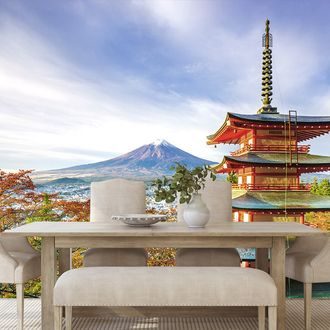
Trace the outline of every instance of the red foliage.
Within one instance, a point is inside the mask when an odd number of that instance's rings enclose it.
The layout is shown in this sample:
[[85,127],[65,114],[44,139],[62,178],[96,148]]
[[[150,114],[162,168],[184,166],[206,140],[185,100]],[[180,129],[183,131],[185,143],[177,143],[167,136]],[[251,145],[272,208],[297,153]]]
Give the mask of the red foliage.
[[85,201],[68,201],[60,199],[59,194],[48,194],[37,192],[33,183],[29,175],[32,171],[28,170],[21,170],[15,173],[8,173],[0,170],[0,231],[22,223],[36,221],[57,221],[61,220],[74,221],[89,221],[89,210],[90,204],[89,200]]
[[0,171],[0,230],[10,227],[15,224],[21,222],[34,212],[38,204],[42,202],[42,197],[35,193],[35,187],[29,175],[32,172],[28,170],[20,170],[15,173],[7,173],[1,170]]
[[54,207],[62,212],[63,216],[71,221],[78,222],[89,221],[90,217],[90,200],[84,201],[76,201],[58,200],[54,205]]

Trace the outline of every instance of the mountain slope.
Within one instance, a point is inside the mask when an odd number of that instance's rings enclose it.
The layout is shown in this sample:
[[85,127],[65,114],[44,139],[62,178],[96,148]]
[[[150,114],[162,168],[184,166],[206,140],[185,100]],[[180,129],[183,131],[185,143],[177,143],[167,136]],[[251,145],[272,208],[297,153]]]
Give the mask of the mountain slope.
[[161,176],[171,174],[170,167],[176,162],[182,163],[189,167],[194,167],[206,164],[212,164],[213,162],[197,157],[176,147],[163,139],[162,141],[157,141],[147,145],[144,145],[132,151],[117,157],[105,161],[49,171],[36,173],[35,180],[44,181],[56,179],[62,177],[82,177],[92,179],[90,180],[116,177],[136,178],[146,180]]
[[190,167],[194,167],[203,164],[210,164],[213,162],[199,158],[184,151],[178,148],[164,140],[160,141],[157,141],[147,145],[144,145],[132,151],[118,157],[105,161],[67,168],[73,170],[79,170],[94,169],[112,167],[121,167],[133,169],[143,168],[148,169],[154,169],[168,171],[171,166],[176,162],[183,163]]

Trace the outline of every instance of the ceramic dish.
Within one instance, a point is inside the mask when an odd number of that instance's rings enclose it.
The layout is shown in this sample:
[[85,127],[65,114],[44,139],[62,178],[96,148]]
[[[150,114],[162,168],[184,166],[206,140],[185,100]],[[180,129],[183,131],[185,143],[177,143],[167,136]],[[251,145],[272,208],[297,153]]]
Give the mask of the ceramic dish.
[[111,220],[120,221],[131,226],[135,226],[144,227],[149,226],[156,223],[160,221],[166,221],[167,217],[166,215],[143,214],[125,214],[121,215],[113,215]]

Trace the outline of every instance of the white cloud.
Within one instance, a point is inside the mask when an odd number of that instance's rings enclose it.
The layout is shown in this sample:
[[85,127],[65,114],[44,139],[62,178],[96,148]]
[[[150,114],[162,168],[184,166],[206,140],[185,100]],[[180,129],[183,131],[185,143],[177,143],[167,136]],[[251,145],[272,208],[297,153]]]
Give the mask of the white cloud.
[[[162,137],[181,148],[198,156],[218,161],[223,153],[228,152],[227,146],[215,150],[206,146],[206,136],[216,131],[223,121],[227,112],[255,113],[260,105],[261,55],[260,39],[262,27],[258,21],[242,34],[229,28],[216,20],[212,1],[155,1],[133,1],[124,7],[130,10],[124,18],[142,24],[149,24],[153,34],[165,43],[164,48],[182,60],[182,73],[191,74],[210,73],[210,79],[219,80],[219,99],[213,100],[206,95],[196,97],[183,95],[177,90],[139,76],[114,72],[113,76],[92,74],[66,59],[65,55],[53,47],[51,43],[39,34],[11,17],[0,15],[0,152],[9,156],[2,160],[6,167],[13,167],[24,162],[38,169],[56,168],[105,159],[106,154],[120,154]],[[311,81],[322,69],[323,54],[318,40],[313,40],[307,35],[300,35],[298,40],[294,31],[277,29],[274,41],[274,76],[279,82],[274,85],[274,103],[283,113],[288,110],[285,106],[288,99],[293,102],[302,96],[308,98]],[[328,91],[320,90],[309,99],[309,108],[298,113],[310,114],[313,107],[325,109],[321,114],[330,114],[330,97]],[[106,21],[97,23],[97,10],[90,15],[83,2],[79,2],[78,11],[91,19],[89,24],[98,30]],[[110,5],[105,1],[97,1],[101,9]],[[217,12],[218,17],[225,13]]]
[[176,33],[176,37],[181,37],[179,38],[190,36],[194,33],[199,32],[207,26],[209,25],[213,15],[211,10],[212,2],[208,1],[187,1],[165,0],[153,1],[155,0],[147,0],[141,1],[137,0],[132,2],[133,9],[139,9],[143,11],[143,16],[147,15],[153,20],[153,24],[161,28],[172,30],[172,32]]
[[[48,164],[50,159],[54,161],[54,167],[76,164],[83,161],[101,161],[101,157],[89,154],[88,149],[103,155],[106,152],[119,154],[149,142],[161,135],[184,149],[191,143],[190,151],[208,158],[204,139],[208,133],[204,126],[208,121],[197,119],[204,109],[216,108],[216,105],[206,101],[187,100],[176,93],[165,93],[155,89],[149,82],[139,78],[123,77],[119,80],[89,79],[85,72],[79,70],[73,65],[65,61],[62,55],[51,47],[47,42],[22,25],[7,19],[2,28],[0,39],[2,46],[0,50],[0,131],[0,150],[4,153],[10,152],[11,157],[30,160],[35,158],[36,168],[44,168],[43,163]],[[216,119],[210,110],[204,117]],[[66,146],[70,146],[71,152],[65,152]],[[185,124],[181,127],[177,125],[178,121]],[[72,149],[82,150],[73,154]]]
[[[159,37],[166,41],[170,51],[177,51],[179,57],[183,52],[185,57],[191,61],[183,66],[183,71],[190,74],[208,72],[211,79],[219,79],[219,96],[227,100],[229,105],[239,100],[251,106],[249,112],[256,111],[261,104],[261,79],[262,53],[261,38],[264,28],[262,20],[253,22],[241,18],[242,13],[230,12],[229,5],[221,1],[217,2],[209,1],[195,1],[147,0],[145,1],[133,1],[133,5],[140,9],[140,18],[143,22],[151,20],[153,33],[159,33]],[[324,38],[307,31],[303,33],[288,21],[275,20],[274,26],[271,26],[271,31],[274,35],[274,59],[273,63],[274,99],[274,105],[279,107],[281,111],[286,112],[290,108],[298,104],[301,113],[308,114],[309,110],[304,108],[304,104],[312,91],[318,95],[323,93],[313,86],[313,81],[324,74],[330,65],[327,55],[330,51],[330,47],[324,42]],[[226,15],[232,17],[231,22],[238,22],[235,29],[224,19]],[[244,20],[246,25],[245,30],[242,28]]]

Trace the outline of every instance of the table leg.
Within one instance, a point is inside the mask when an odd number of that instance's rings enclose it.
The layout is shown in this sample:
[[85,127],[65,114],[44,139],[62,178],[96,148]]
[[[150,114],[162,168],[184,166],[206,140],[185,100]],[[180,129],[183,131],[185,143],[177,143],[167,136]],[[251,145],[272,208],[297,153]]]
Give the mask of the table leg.
[[59,251],[59,275],[63,274],[66,271],[71,269],[72,261],[72,249],[70,248],[60,248]]
[[[60,276],[66,271],[71,269],[72,267],[72,249],[70,248],[62,248],[58,249],[59,254],[58,258],[59,268],[59,276]],[[62,307],[62,315],[64,311],[64,313],[65,317],[67,317],[66,313],[67,311],[68,310],[63,308],[65,307]]]
[[53,291],[55,283],[56,274],[56,270],[55,237],[42,237],[41,258],[41,274],[42,290],[41,294],[42,310],[42,330],[50,330],[54,329],[54,318],[53,295]]
[[271,262],[270,267],[271,275],[274,280],[277,287],[278,292],[277,327],[278,330],[285,330],[286,318],[286,303],[285,280],[285,237],[273,237],[273,243],[271,251]]
[[256,268],[264,271],[268,273],[269,271],[268,251],[268,249],[266,248],[257,248],[256,251]]

